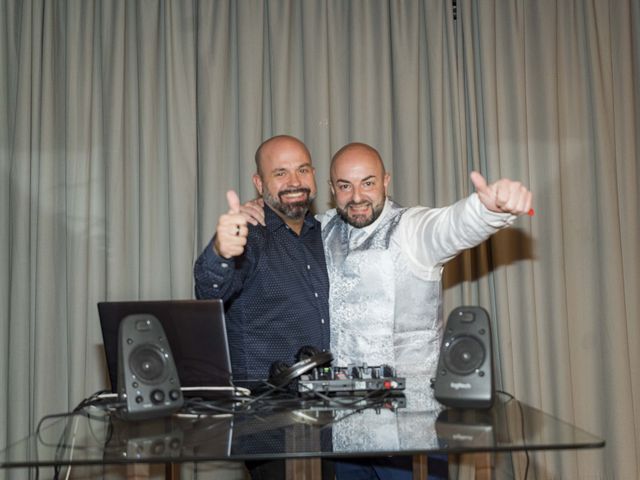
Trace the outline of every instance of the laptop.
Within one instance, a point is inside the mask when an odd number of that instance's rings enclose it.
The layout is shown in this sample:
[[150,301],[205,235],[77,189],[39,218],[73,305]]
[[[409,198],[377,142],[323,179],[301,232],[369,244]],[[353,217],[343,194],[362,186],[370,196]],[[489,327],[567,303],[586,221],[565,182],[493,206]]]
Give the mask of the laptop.
[[226,329],[223,303],[220,299],[208,300],[121,301],[99,302],[98,308],[109,377],[112,391],[117,393],[118,363],[118,332],[120,321],[127,316],[133,314],[151,314],[159,320],[164,330],[172,352],[181,386],[187,391],[199,392],[195,387],[205,387],[201,390],[206,392],[206,387],[233,387],[231,364]]

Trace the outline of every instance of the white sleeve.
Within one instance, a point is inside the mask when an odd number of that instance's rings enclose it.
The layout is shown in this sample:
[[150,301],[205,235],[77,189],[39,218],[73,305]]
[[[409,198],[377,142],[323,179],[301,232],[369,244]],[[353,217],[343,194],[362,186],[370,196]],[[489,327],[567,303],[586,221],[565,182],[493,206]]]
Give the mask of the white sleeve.
[[491,212],[480,201],[475,193],[447,207],[439,208],[416,207],[408,209],[404,214],[399,226],[401,228],[400,239],[403,249],[410,259],[410,263],[417,269],[416,273],[430,274],[432,269],[437,269],[439,273],[443,265],[463,250],[477,246],[499,230],[512,224],[517,217],[511,214]]

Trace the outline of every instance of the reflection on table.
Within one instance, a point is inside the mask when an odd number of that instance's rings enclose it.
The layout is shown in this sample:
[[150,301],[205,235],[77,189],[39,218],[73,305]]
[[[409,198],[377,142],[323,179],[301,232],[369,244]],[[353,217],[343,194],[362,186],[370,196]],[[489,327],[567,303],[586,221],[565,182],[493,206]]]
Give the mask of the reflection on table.
[[118,463],[170,463],[228,460],[238,461],[269,458],[349,457],[443,453],[522,451],[557,449],[599,448],[605,444],[603,440],[541,411],[513,399],[499,399],[490,410],[420,410],[419,406],[409,408],[403,396],[396,396],[375,400],[344,397],[339,404],[316,400],[290,399],[267,402],[254,409],[244,409],[231,413],[179,414],[164,418],[137,422],[125,421],[98,406],[88,408],[74,415],[44,422],[38,432],[0,452],[0,468],[52,465],[78,465]]

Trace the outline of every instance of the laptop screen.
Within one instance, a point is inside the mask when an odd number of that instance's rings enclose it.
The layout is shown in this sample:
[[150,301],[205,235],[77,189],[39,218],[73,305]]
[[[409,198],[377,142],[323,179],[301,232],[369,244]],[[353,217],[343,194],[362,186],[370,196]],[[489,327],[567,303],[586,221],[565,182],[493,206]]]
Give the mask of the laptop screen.
[[231,366],[222,300],[163,300],[161,301],[118,301],[98,303],[98,307],[108,370],[112,391],[117,392],[118,364],[118,329],[121,320],[130,314],[151,314],[159,320],[164,330],[174,358],[181,387],[223,387],[232,386]]

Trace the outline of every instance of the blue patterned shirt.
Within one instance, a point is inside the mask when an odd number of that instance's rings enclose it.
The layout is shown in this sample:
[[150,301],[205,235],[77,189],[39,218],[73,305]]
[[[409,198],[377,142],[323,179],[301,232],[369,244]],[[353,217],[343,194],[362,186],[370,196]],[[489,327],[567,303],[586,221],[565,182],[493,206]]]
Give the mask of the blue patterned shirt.
[[226,320],[234,380],[252,380],[267,379],[270,365],[275,361],[283,361],[291,366],[295,361],[295,355],[302,346],[313,346],[321,350],[329,350],[329,285],[319,223],[308,213],[299,236],[284,223],[269,207],[265,206],[265,227],[249,225],[248,241],[243,255],[229,259],[218,256],[213,249],[213,239],[195,262],[194,273],[196,298],[201,299],[221,298],[225,303]]

